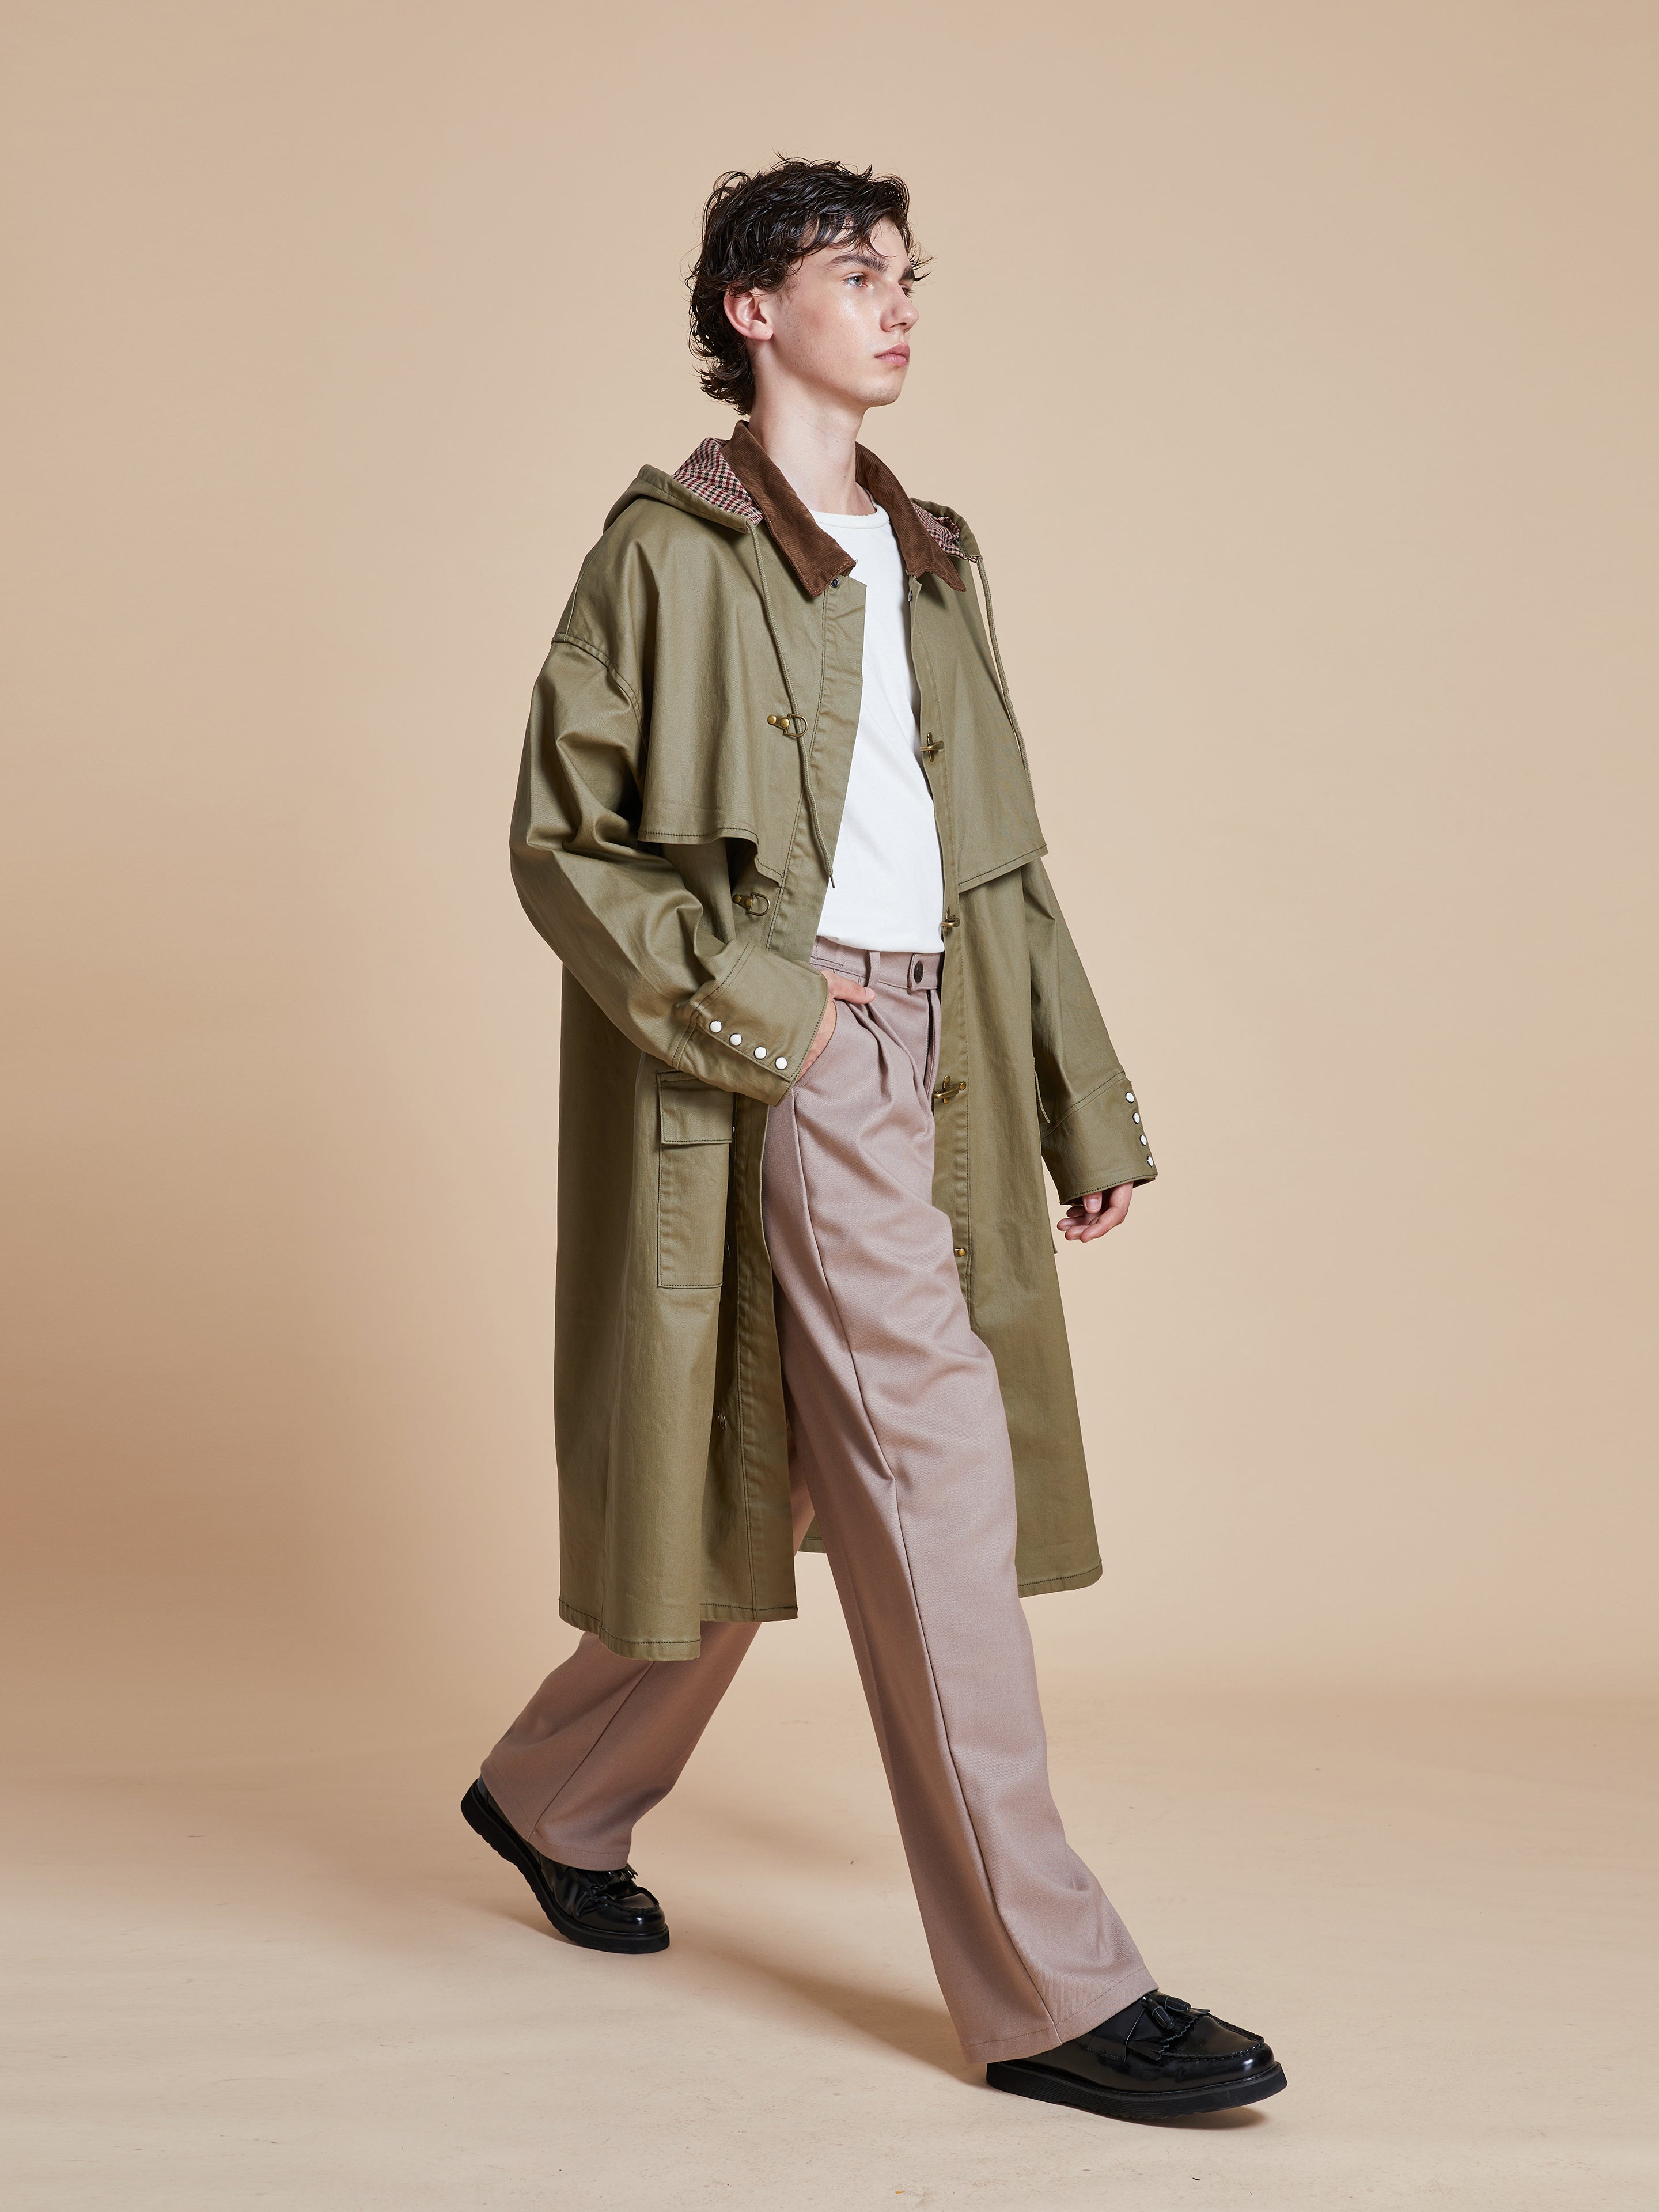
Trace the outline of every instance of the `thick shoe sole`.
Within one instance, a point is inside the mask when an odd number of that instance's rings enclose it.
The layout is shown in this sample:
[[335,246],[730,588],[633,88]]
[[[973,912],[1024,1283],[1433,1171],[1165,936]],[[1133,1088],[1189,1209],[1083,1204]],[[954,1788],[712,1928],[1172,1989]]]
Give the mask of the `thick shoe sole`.
[[1165,2090],[1115,2090],[1042,2068],[1026,2060],[988,2063],[985,2076],[991,2086],[1026,2098],[1066,2106],[1118,2119],[1151,2120],[1194,2116],[1249,2104],[1273,2095],[1286,2087],[1286,2078],[1280,2064],[1261,2075]]
[[614,1954],[659,1953],[669,1948],[670,1934],[605,1935],[585,1928],[560,1909],[533,1854],[520,1836],[498,1814],[475,1782],[461,1801],[460,1810],[470,1828],[523,1875],[550,1923],[566,1940],[583,1948]]

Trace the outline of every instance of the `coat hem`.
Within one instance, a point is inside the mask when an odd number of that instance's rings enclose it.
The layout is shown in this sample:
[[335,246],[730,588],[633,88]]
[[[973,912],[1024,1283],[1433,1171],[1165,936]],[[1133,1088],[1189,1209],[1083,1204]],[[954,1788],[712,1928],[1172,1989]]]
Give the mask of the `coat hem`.
[[[1091,1566],[1066,1575],[1021,1580],[1018,1586],[1019,1595],[1027,1596],[1085,1587],[1100,1579],[1104,1569],[1098,1559]],[[717,1614],[710,1608],[705,1608],[706,1617],[759,1618],[763,1619],[794,1617],[793,1611],[740,1615],[732,1610]],[[827,1550],[822,1537],[817,1533],[816,1522],[799,1548],[803,1552],[823,1553]]]
[[647,1639],[620,1638],[610,1631],[600,1618],[580,1609],[561,1598],[559,1605],[560,1617],[568,1625],[597,1636],[608,1650],[623,1658],[688,1660],[697,1657],[700,1649],[700,1638]]
[[1073,1589],[1090,1585],[1100,1579],[1103,1572],[1103,1564],[1097,1558],[1090,1567],[1070,1574],[1048,1577],[1020,1580],[1017,1588],[1021,1597]]
[[[571,1626],[596,1636],[606,1648],[620,1657],[651,1661],[691,1661],[701,1656],[701,1638],[628,1638],[610,1632],[601,1618],[583,1610],[561,1597],[558,1609],[561,1619]],[[704,1620],[761,1623],[798,1617],[798,1608],[793,1606],[766,1608],[707,1604],[701,1610]]]

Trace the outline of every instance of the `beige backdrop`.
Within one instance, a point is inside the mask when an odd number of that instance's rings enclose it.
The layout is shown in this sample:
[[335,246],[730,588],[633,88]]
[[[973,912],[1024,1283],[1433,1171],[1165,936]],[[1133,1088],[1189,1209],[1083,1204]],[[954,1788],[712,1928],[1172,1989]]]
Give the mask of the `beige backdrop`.
[[[1108,1567],[1098,1588],[1031,1608],[1049,1662],[1183,1680],[1622,1692],[1652,1686],[1650,1259],[1656,544],[1654,8],[1613,0],[817,9],[757,6],[58,4],[13,9],[4,72],[8,223],[8,987],[9,1622],[51,1638],[33,1731],[139,1750],[156,1729],[278,1738],[495,1723],[570,1635],[557,1625],[550,1389],[556,964],[518,912],[505,829],[527,692],[580,556],[640,463],[669,465],[729,419],[699,398],[684,348],[682,275],[711,177],[784,149],[902,169],[934,263],[908,395],[867,435],[915,491],[961,506],[987,548],[1062,897],[1155,1128],[1164,1178],[1107,1247],[1061,1254]],[[772,1635],[840,1638],[818,1585],[811,1622]]]

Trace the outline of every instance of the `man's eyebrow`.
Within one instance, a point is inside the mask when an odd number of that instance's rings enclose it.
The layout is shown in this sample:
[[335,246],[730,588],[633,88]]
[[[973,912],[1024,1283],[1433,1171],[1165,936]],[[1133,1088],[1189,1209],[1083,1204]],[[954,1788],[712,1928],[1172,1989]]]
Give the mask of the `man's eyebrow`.
[[[867,244],[853,243],[831,252],[830,265],[850,261],[884,273],[887,266],[887,261]],[[916,273],[913,264],[907,260],[900,282],[915,281]]]

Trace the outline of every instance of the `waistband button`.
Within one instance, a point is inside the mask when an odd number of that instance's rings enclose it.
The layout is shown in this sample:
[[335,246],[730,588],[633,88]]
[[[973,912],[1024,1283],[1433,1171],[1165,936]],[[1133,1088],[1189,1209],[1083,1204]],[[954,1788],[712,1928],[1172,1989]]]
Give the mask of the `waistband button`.
[[924,972],[924,963],[919,958],[914,963],[912,974],[912,981],[918,985],[921,982]]

